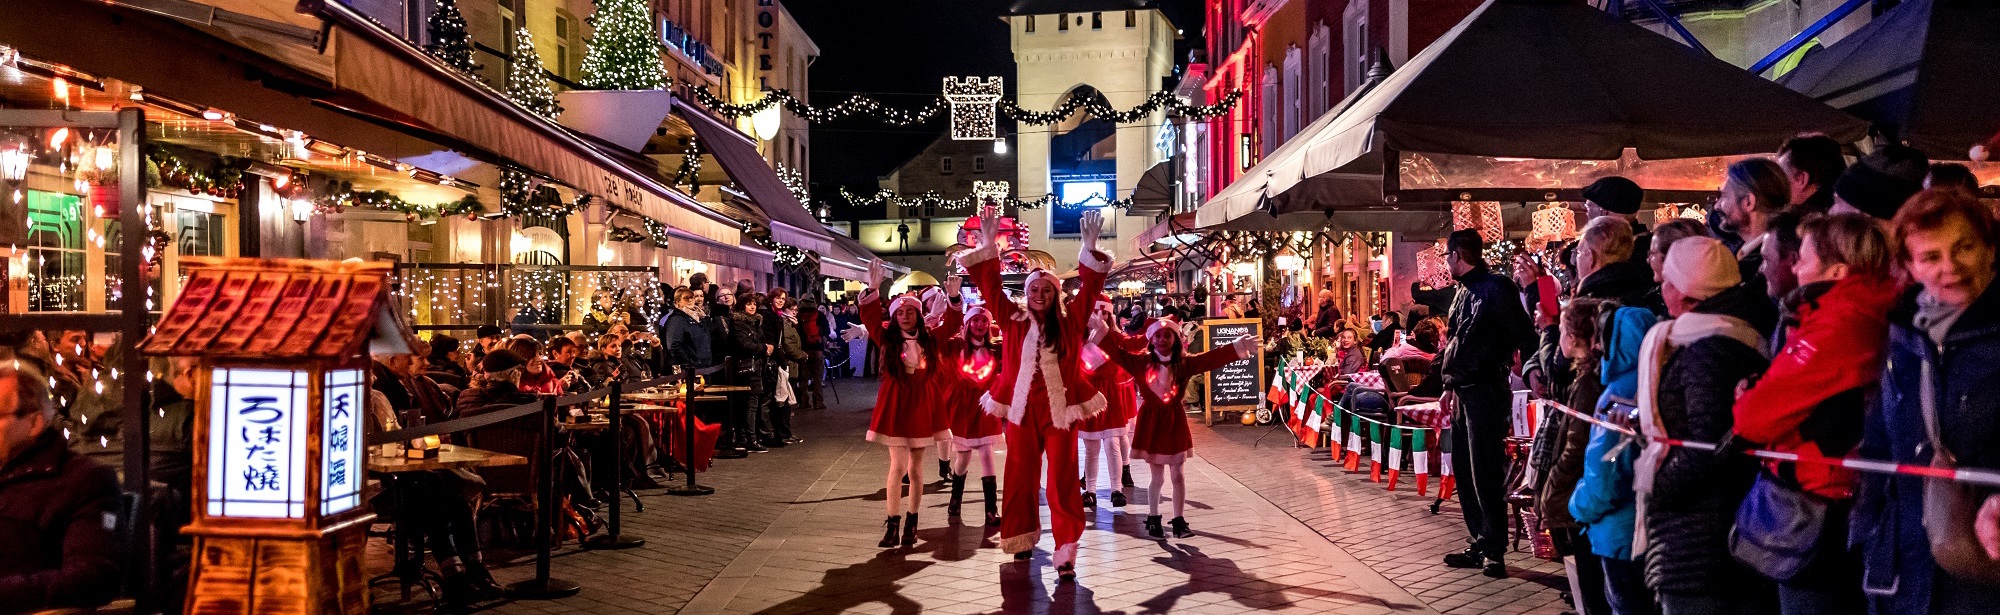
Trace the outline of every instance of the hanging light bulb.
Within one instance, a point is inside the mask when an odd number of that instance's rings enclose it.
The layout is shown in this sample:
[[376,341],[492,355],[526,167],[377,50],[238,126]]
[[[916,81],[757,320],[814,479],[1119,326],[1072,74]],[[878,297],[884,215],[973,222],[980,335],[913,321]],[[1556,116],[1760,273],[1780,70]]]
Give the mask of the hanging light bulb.
[[768,141],[774,138],[782,127],[782,118],[780,105],[771,104],[751,115],[753,131],[760,140]]
[[995,154],[1005,155],[1009,152],[1009,147],[1004,137],[1002,138],[996,138],[994,141],[993,150]]

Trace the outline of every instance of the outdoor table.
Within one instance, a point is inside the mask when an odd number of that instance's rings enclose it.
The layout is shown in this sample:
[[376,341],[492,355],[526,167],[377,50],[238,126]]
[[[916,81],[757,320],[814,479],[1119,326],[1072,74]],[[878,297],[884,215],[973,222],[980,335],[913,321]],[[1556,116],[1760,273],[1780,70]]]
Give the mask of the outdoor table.
[[1396,407],[1395,412],[1405,423],[1435,429],[1444,429],[1449,427],[1451,413],[1438,402],[1428,402]]
[[[524,465],[530,461],[525,457],[462,446],[447,444],[441,446],[436,457],[417,459],[376,454],[372,447],[364,462],[368,471],[384,475],[385,480],[395,480],[397,474],[450,469]],[[409,512],[409,506],[401,497],[402,489],[392,489],[387,492],[395,501],[397,516],[392,523],[395,562],[391,571],[370,580],[370,586],[391,578],[399,581],[404,601],[409,599],[411,586],[423,586],[435,599],[438,595],[437,583],[442,580],[422,565],[423,551],[412,548],[411,530],[407,528],[401,517]]]

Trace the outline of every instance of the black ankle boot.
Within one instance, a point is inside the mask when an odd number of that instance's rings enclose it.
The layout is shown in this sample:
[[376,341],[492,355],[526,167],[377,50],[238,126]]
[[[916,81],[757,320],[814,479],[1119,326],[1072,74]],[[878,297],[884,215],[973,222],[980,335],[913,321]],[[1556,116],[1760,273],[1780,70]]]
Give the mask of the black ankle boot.
[[1128,487],[1134,487],[1135,483],[1131,475],[1130,466],[1122,467],[1121,485]]
[[949,519],[955,521],[961,517],[961,508],[966,477],[962,475],[951,475],[951,497],[947,510]]
[[1127,505],[1128,500],[1122,491],[1113,491],[1110,497],[1113,507],[1117,508],[1121,508]]
[[952,475],[950,463],[940,459],[938,462],[939,473],[937,474],[940,483],[948,482]]
[[981,478],[984,496],[985,514],[984,526],[989,527],[997,527],[1001,521],[999,510],[999,502],[996,477],[986,476]]
[[1161,516],[1157,515],[1148,515],[1144,522],[1144,526],[1148,535],[1153,538],[1162,538],[1164,534],[1161,521]]
[[886,529],[885,534],[878,546],[884,548],[889,548],[897,546],[900,530],[899,530],[902,517],[892,515],[887,517],[885,524]]
[[1187,538],[1193,536],[1194,534],[1185,519],[1181,517],[1176,517],[1169,522],[1175,538]]
[[918,522],[918,517],[917,513],[907,513],[904,518],[900,543],[902,547],[910,547],[916,545],[916,533]]

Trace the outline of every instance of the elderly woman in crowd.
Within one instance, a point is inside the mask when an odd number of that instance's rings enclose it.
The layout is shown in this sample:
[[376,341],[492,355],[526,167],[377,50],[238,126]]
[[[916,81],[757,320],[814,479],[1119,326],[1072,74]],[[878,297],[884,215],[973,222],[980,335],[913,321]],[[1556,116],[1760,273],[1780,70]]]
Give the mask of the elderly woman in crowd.
[[[1958,189],[1936,189],[1919,193],[1895,214],[1896,260],[1915,287],[1915,294],[1904,297],[1889,316],[1887,366],[1880,379],[1879,407],[1867,417],[1860,447],[1861,457],[1910,464],[2000,470],[2000,396],[1993,395],[1993,384],[2000,381],[2000,291],[1993,285],[1996,241],[2000,240],[1992,210]],[[1992,613],[2000,601],[2000,584],[1993,581],[2000,549],[1993,522],[2000,516],[2000,495],[1993,490],[1906,476],[1862,475],[1850,530],[1863,551],[1863,589],[1872,613],[1904,615]]]

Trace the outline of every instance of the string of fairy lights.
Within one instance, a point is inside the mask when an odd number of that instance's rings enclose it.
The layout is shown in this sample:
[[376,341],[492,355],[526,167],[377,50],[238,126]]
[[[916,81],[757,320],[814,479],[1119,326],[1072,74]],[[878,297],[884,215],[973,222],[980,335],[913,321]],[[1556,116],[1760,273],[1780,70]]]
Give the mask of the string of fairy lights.
[[969,211],[989,201],[1007,207],[1022,209],[1040,209],[1052,206],[1063,209],[1097,207],[1121,210],[1129,208],[1134,202],[1132,198],[1114,199],[1098,194],[1076,201],[1063,201],[1052,193],[1035,199],[1020,199],[1011,197],[973,196],[952,198],[943,196],[939,191],[927,191],[915,196],[900,196],[886,190],[880,190],[870,195],[857,195],[843,187],[838,192],[853,207],[878,207],[886,204],[902,208],[931,208],[941,211]]
[[[860,115],[894,126],[906,126],[928,122],[950,106],[956,114],[960,103],[945,100],[954,96],[954,78],[946,78],[946,95],[931,99],[914,109],[892,107],[867,94],[853,94],[833,106],[817,107],[800,100],[787,89],[770,89],[758,100],[741,103],[729,103],[703,88],[692,88],[698,103],[715,112],[732,119],[752,115],[778,104],[808,122],[823,123]],[[1054,124],[1065,120],[1079,111],[1087,111],[1096,117],[1122,124],[1148,120],[1154,112],[1165,110],[1196,121],[1212,119],[1230,111],[1241,99],[1241,89],[1232,90],[1216,103],[1203,105],[1187,102],[1169,89],[1152,92],[1140,105],[1123,109],[1113,107],[1094,93],[1081,90],[1070,92],[1054,110],[1041,112],[1024,109],[1014,101],[990,95],[996,101],[988,102],[988,95],[966,96],[968,107],[997,103],[997,112],[1018,122],[1040,126]],[[988,82],[996,92],[1001,78],[990,77],[980,82],[983,93]],[[967,114],[989,125],[994,119],[993,114],[979,118],[975,112]],[[974,126],[954,126],[955,136]]]

